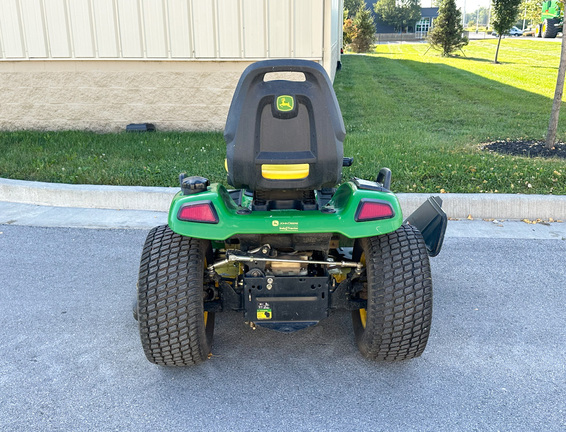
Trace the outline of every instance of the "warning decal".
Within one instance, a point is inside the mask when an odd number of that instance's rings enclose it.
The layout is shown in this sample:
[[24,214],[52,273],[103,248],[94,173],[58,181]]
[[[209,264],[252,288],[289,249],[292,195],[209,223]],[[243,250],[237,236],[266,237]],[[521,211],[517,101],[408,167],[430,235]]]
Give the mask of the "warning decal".
[[272,319],[273,316],[271,308],[269,304],[270,303],[258,303],[257,310],[257,319],[260,320],[268,320]]

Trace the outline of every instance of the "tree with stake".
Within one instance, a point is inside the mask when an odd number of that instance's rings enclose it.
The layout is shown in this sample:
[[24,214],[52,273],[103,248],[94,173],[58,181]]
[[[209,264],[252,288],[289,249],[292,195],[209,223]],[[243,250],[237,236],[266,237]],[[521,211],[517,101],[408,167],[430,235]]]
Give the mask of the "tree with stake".
[[461,13],[456,6],[455,0],[442,0],[439,9],[439,13],[438,17],[435,21],[435,25],[429,34],[427,39],[431,47],[442,52],[442,56],[448,56],[453,52],[461,49],[468,44],[468,38],[463,35],[463,27],[461,21]]
[[[564,36],[561,43],[561,54],[558,73],[557,81],[548,129],[547,132],[545,148],[549,150],[553,149],[555,145],[559,116],[563,93],[566,70],[566,46],[564,43]],[[563,24],[562,34],[566,36],[566,19]]]
[[492,0],[492,27],[499,36],[496,51],[494,62],[496,65],[498,62],[498,55],[502,36],[510,30],[517,20],[519,13],[519,8],[522,0]]

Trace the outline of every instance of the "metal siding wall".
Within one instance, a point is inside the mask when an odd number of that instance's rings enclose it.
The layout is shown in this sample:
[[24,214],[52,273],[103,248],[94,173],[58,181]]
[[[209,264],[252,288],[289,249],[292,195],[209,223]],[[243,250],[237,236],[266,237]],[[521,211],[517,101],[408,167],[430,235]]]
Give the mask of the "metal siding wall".
[[23,38],[19,6],[19,2],[16,0],[0,0],[0,32],[2,39],[1,44],[4,57],[11,59],[25,58],[26,56]]
[[169,57],[169,50],[167,40],[167,30],[165,4],[163,1],[149,0],[143,0],[143,27],[145,36],[146,56],[149,58],[165,58]]
[[187,0],[168,0],[169,39],[172,58],[188,58],[193,57],[193,46],[191,28],[190,24],[191,20],[189,4]]
[[75,58],[94,58],[96,54],[95,52],[94,33],[93,20],[90,0],[73,0],[69,2],[69,18],[71,29],[71,39]]
[[[197,59],[235,60],[300,57],[321,61],[326,48],[334,49],[339,30],[335,23],[323,22],[331,16],[335,21],[341,0],[0,0],[0,57],[6,60],[45,59]],[[325,34],[331,28],[332,47],[328,46]]]
[[218,22],[218,32],[219,56],[225,58],[238,58],[242,56],[241,39],[241,15],[240,11],[241,1],[235,0],[217,0]]
[[24,24],[24,34],[27,45],[27,55],[31,58],[44,58],[48,57],[48,53],[43,5],[41,0],[21,0],[20,4],[21,6],[22,15],[26,17]]
[[192,4],[194,51],[196,58],[213,58],[217,57],[216,48],[216,17],[214,0],[191,0]]
[[119,52],[116,17],[114,0],[98,0],[91,2],[94,14],[95,32],[95,37],[97,49],[97,57],[102,58],[119,58]]
[[244,39],[244,58],[262,58],[267,56],[266,35],[266,10],[265,6],[266,0],[243,0],[243,17]]
[[117,4],[118,10],[118,14],[120,33],[121,56],[125,58],[140,58],[144,56],[141,29],[141,15],[139,0],[119,0]]
[[272,1],[268,3],[268,18],[269,40],[269,57],[293,57],[291,51],[291,26],[290,22],[291,6],[291,0],[279,0],[277,1]]
[[294,11],[294,27],[295,31],[294,38],[294,53],[296,57],[317,58],[322,58],[323,36],[323,19],[315,19],[315,17],[324,17],[323,2],[315,0],[295,0]]
[[46,5],[45,10],[45,15],[47,26],[47,32],[49,44],[50,57],[57,58],[67,58],[71,57],[69,27],[67,10],[65,0],[49,0]]

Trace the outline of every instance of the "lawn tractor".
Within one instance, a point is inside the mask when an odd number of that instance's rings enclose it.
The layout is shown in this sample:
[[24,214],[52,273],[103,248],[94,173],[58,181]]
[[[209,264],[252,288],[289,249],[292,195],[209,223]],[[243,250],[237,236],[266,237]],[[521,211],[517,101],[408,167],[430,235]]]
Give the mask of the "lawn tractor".
[[432,318],[432,285],[429,257],[438,254],[442,245],[447,219],[438,197],[431,197],[404,222],[398,198],[390,191],[391,171],[381,167],[373,181],[354,178],[341,184],[343,166],[351,166],[353,160],[343,156],[344,126],[339,106],[328,75],[318,63],[302,60],[268,60],[251,64],[241,76],[231,103],[224,133],[227,149],[225,165],[230,189],[199,176],[180,176],[180,190],[173,199],[168,216],[168,224],[152,229],[146,239],[140,263],[137,300],[133,309],[139,323],[142,346],[149,361],[164,366],[181,366],[198,364],[210,357],[216,314],[232,310],[243,315],[243,322],[253,329],[259,326],[282,332],[293,332],[315,325],[337,308],[351,311],[356,342],[362,355],[370,359],[390,361],[419,357],[427,344]]
[[555,38],[558,33],[562,31],[563,23],[563,15],[562,2],[555,0],[550,0],[542,2],[541,21],[535,28],[535,37],[550,38]]

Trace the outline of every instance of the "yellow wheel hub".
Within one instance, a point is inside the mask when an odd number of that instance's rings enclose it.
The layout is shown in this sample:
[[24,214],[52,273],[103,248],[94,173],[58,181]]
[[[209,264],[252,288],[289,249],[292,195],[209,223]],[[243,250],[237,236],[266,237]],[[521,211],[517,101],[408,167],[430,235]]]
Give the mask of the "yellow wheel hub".
[[[367,310],[365,309],[361,309],[359,310],[361,325],[362,323],[363,328],[366,328],[367,316]],[[366,260],[365,253],[362,253],[361,258],[360,256],[360,261],[363,265],[365,268],[366,264]]]
[[367,310],[365,309],[360,309],[359,312],[360,316],[360,320],[363,327],[364,328],[366,327],[367,315]]

